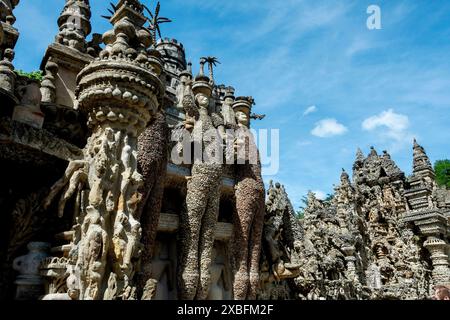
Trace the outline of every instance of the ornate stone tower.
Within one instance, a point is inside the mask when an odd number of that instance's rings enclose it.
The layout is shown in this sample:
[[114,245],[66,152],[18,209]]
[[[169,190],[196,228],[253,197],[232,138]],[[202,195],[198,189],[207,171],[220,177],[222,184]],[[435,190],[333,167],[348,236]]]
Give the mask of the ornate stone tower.
[[167,112],[169,123],[173,125],[184,118],[181,101],[187,79],[192,79],[192,74],[191,65],[186,63],[185,50],[183,44],[174,39],[164,38],[166,39],[159,39],[155,48],[159,51],[164,62],[166,93],[163,104],[163,107]]
[[75,220],[68,269],[72,270],[75,278],[74,290],[79,299],[135,299],[135,287],[132,282],[135,272],[135,262],[139,256],[141,232],[140,221],[136,208],[140,198],[138,190],[142,182],[142,177],[137,171],[137,138],[157,111],[164,93],[164,88],[160,79],[163,69],[160,59],[147,51],[151,44],[151,34],[144,26],[146,19],[143,13],[143,6],[139,1],[121,0],[115,7],[115,11],[110,20],[115,29],[106,32],[103,36],[106,47],[97,59],[84,68],[78,75],[76,94],[80,109],[87,117],[92,133],[84,150],[84,160],[70,162],[65,176],[54,187],[47,203],[68,183],[68,187],[60,201],[60,215],[62,215],[65,203],[72,194],[77,194],[77,209],[74,213]]
[[450,229],[448,219],[450,208],[444,206],[437,201],[437,195],[440,191],[435,181],[435,174],[430,161],[423,147],[414,140],[413,153],[413,173],[409,181],[410,187],[405,193],[408,211],[404,220],[415,225],[419,229],[421,236],[425,238],[424,247],[428,249],[430,253],[433,266],[433,279],[435,284],[450,284],[450,271],[449,243]]
[[90,18],[91,14],[90,8],[88,0],[67,0],[58,20],[59,32],[55,39],[55,42],[49,46],[43,59],[41,65],[41,69],[44,73],[44,78],[42,82],[42,102],[47,105],[63,107],[72,109],[76,106],[75,101],[76,75],[80,72],[82,68],[93,60],[93,57],[87,54],[87,43],[86,38],[89,34],[91,30]]

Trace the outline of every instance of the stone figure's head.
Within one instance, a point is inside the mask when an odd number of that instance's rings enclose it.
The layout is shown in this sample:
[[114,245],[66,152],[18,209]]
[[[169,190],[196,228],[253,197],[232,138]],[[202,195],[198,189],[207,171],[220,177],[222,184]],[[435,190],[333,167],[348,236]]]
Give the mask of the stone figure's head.
[[250,123],[250,116],[252,107],[254,103],[254,101],[252,97],[237,97],[232,106],[235,113],[236,120],[239,125],[243,125],[244,126],[249,127]]
[[247,127],[249,126],[249,119],[246,113],[242,111],[236,111],[235,114],[236,120],[238,124],[243,125]]
[[195,100],[197,104],[200,108],[205,108],[207,109],[209,105],[209,97],[207,96],[203,93],[200,93],[195,96]]
[[230,87],[229,86],[226,90],[224,97],[224,100],[226,104],[231,105],[234,103],[235,99],[234,92],[234,88]]
[[210,101],[210,98],[212,94],[212,88],[209,82],[209,78],[203,75],[198,75],[200,76],[197,76],[193,84],[192,89],[195,99],[196,102],[199,107],[202,108],[208,109]]

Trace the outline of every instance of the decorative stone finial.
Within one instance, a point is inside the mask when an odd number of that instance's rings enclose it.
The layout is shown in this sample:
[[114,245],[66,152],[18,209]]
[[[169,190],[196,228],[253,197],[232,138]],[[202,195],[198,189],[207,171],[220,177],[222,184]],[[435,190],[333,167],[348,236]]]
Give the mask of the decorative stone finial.
[[29,253],[26,255],[16,258],[13,263],[13,269],[19,273],[15,282],[17,286],[16,295],[16,300],[35,300],[43,293],[44,287],[44,281],[40,274],[39,268],[42,261],[47,258],[50,250],[50,244],[43,242],[30,242],[27,246]]
[[59,32],[56,38],[56,42],[79,51],[84,53],[87,49],[86,37],[91,33],[91,25],[90,21],[91,15],[91,11],[89,3],[89,0],[66,0],[66,3],[58,20]]
[[201,93],[205,94],[206,96],[210,97],[213,89],[211,85],[210,80],[204,73],[204,67],[205,61],[202,57],[200,60],[200,71],[198,75],[195,78],[192,88],[194,95]]
[[19,34],[18,30],[12,26],[16,20],[15,16],[13,14],[13,10],[18,4],[20,0],[0,0],[0,94],[4,104],[9,105],[13,105],[17,102],[14,96],[14,90],[16,78],[12,62],[14,58],[14,50]]
[[13,13],[14,8],[19,4],[20,0],[1,0],[0,3],[0,21],[12,25],[15,23],[16,19]]

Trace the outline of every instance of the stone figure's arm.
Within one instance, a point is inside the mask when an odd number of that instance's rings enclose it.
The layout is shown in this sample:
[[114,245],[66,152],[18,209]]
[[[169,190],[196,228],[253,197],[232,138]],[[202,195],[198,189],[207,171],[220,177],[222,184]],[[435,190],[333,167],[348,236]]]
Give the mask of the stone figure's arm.
[[198,109],[196,105],[194,95],[192,89],[192,81],[187,81],[185,89],[183,95],[182,101],[183,109],[188,117],[197,119],[199,115]]

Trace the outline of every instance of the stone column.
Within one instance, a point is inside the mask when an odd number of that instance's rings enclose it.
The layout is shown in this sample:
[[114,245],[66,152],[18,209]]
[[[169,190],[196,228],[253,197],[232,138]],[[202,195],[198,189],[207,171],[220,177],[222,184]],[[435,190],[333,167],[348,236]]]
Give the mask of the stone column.
[[424,243],[424,247],[427,248],[430,253],[433,266],[433,279],[435,285],[444,284],[449,284],[450,280],[449,257],[447,253],[448,244],[443,240],[439,238],[430,235]]
[[345,259],[347,267],[346,271],[346,275],[349,280],[354,281],[357,279],[356,274],[356,259],[354,255],[355,251],[356,250],[354,246],[343,246],[342,249],[346,256]]
[[[5,100],[14,101],[13,103],[7,103],[8,105],[15,104],[14,91],[16,76],[14,72],[14,67],[12,63],[15,55],[14,48],[19,36],[19,32],[13,26],[16,20],[16,19],[13,13],[14,8],[18,5],[19,0],[0,0],[0,39],[1,37],[0,46],[0,97]],[[5,98],[1,97],[5,95]]]
[[143,15],[143,6],[137,1],[124,1],[120,0],[116,11],[110,20],[115,27],[103,36],[106,46],[105,50],[101,53],[102,59],[97,59],[84,68],[78,75],[76,95],[80,111],[86,114],[92,133],[84,150],[84,160],[70,163],[64,177],[55,185],[47,202],[61,189],[65,188],[60,203],[60,214],[63,214],[65,203],[72,195],[77,194],[77,209],[75,216],[76,221],[71,262],[78,277],[79,299],[84,300],[111,299],[136,299],[136,289],[133,280],[141,250],[141,228],[137,206],[142,197],[138,191],[143,182],[142,177],[137,170],[137,139],[159,108],[164,91],[164,87],[161,81],[162,63],[158,57],[147,51],[151,44],[151,33],[143,27],[147,19]]

